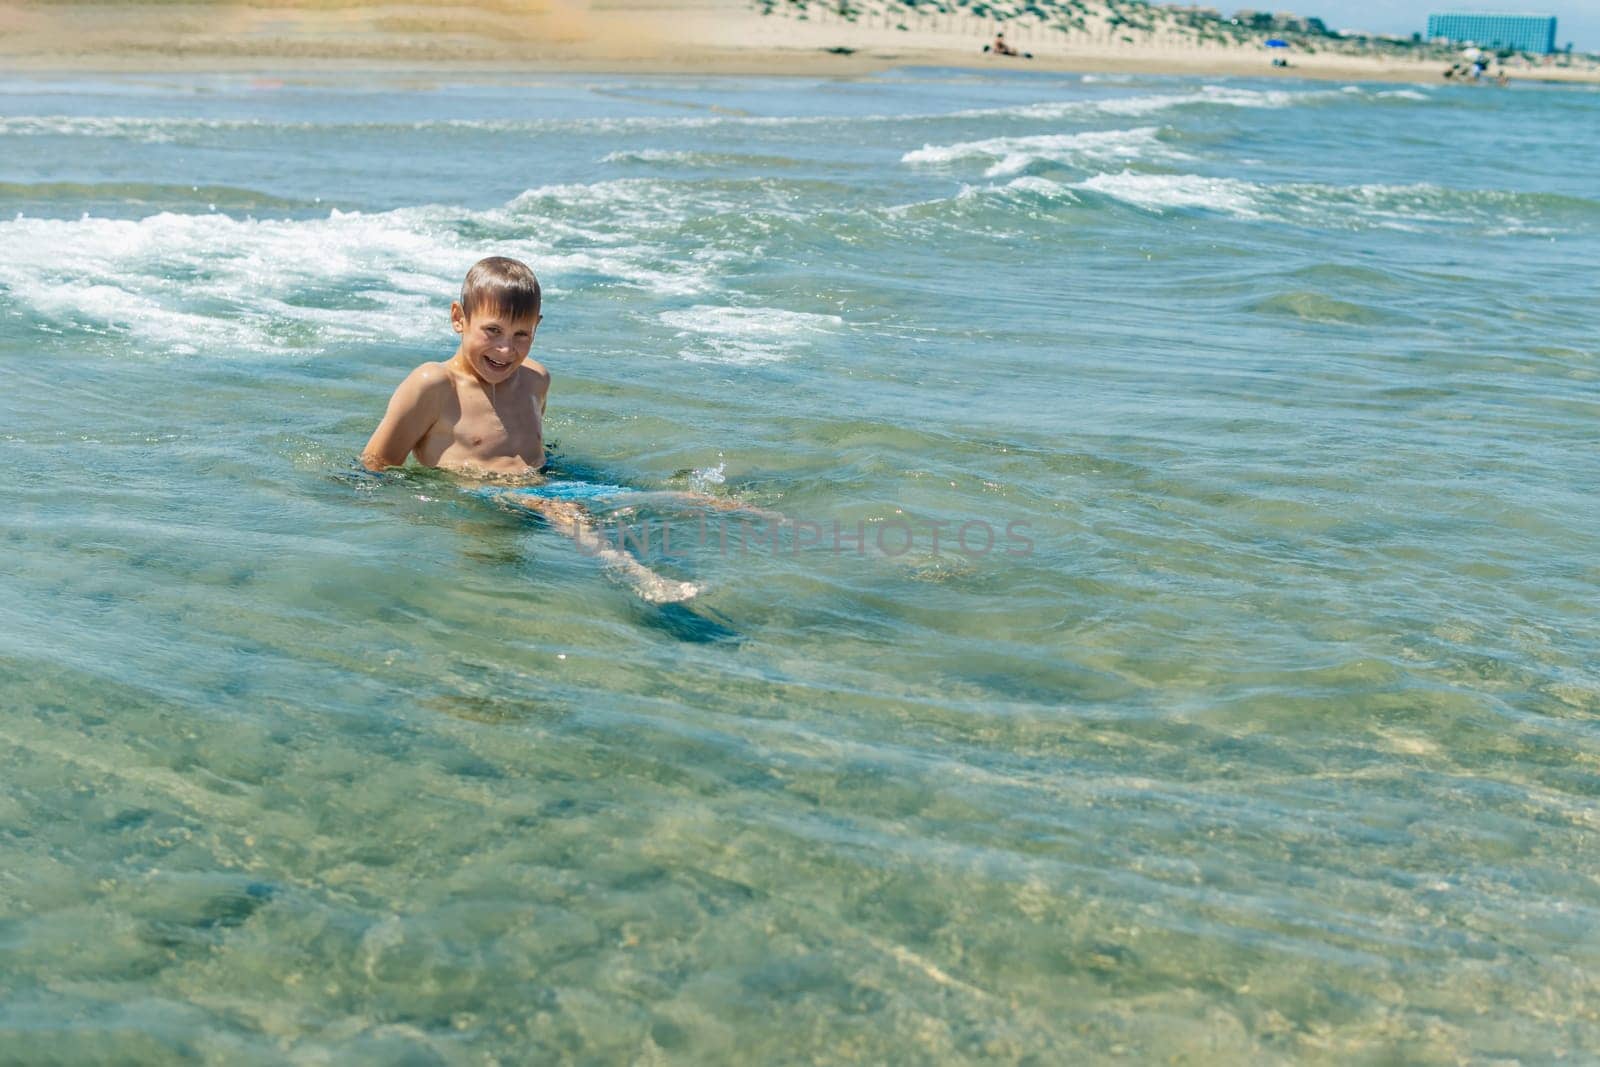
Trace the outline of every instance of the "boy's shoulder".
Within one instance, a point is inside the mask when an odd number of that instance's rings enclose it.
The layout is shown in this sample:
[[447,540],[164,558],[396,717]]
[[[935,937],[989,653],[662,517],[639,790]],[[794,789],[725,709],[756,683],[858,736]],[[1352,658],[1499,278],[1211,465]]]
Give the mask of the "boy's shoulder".
[[396,395],[410,401],[412,405],[441,403],[455,394],[454,373],[446,362],[426,362],[413,369],[396,389]]
[[547,368],[542,364],[530,358],[526,360],[519,369],[518,376],[524,382],[536,393],[542,395],[549,388],[551,376]]
[[419,388],[434,391],[453,390],[457,371],[451,367],[448,361],[432,361],[420,364],[409,373],[405,381]]

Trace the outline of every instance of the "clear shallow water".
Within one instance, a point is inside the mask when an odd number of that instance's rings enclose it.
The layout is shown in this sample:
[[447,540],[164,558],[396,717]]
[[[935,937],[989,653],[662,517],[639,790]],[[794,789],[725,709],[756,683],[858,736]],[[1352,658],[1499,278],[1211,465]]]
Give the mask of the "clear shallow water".
[[[0,422],[6,446],[0,603],[0,1048],[22,1062],[971,1061],[1349,1062],[1581,1057],[1600,1046],[1600,808],[1597,387],[1600,95],[1592,92],[917,73],[861,81],[575,78],[477,83],[219,78],[0,82]],[[701,488],[818,524],[768,543],[658,499],[610,519],[654,523],[653,564],[708,585],[696,615],[647,607],[568,543],[425,472],[362,480],[351,463],[400,376],[450,349],[444,308],[466,265],[494,251],[528,258],[548,287],[537,353],[555,373],[549,428],[566,471],[651,488]]]

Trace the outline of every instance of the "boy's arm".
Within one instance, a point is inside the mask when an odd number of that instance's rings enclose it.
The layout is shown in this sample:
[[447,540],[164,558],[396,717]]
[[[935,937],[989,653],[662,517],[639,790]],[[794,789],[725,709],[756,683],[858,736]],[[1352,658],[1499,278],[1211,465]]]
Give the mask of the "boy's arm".
[[533,375],[531,387],[538,406],[541,419],[545,413],[551,380],[549,372],[543,365],[535,361],[529,360],[524,365],[525,369]]
[[445,395],[451,388],[446,372],[439,364],[429,363],[418,367],[402,382],[391,398],[384,417],[362,451],[362,462],[368,469],[375,470],[402,465],[438,419]]

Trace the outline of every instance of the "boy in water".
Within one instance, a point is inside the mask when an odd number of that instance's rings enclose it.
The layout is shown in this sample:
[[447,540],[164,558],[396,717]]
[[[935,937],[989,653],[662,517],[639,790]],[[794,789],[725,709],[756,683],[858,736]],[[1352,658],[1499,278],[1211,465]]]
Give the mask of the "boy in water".
[[695,585],[658,576],[627,554],[607,545],[579,505],[561,493],[539,496],[539,473],[544,466],[543,419],[551,379],[548,370],[528,356],[541,316],[541,288],[527,265],[504,256],[481,259],[468,271],[459,300],[451,304],[450,319],[461,342],[451,359],[419,365],[397,388],[380,423],[362,452],[362,463],[373,471],[404,464],[413,454],[419,463],[473,476],[515,479],[524,488],[508,488],[495,499],[538,512],[588,552],[624,573],[642,597],[655,602],[682,601],[697,593]]
[[550,382],[548,370],[527,358],[541,316],[541,288],[532,271],[523,263],[504,257],[490,257],[477,262],[467,274],[459,301],[451,303],[451,327],[462,338],[454,355],[447,361],[425,363],[413,370],[394,392],[383,419],[363,450],[362,461],[372,470],[401,465],[414,453],[420,464],[480,475],[532,475],[544,467],[543,415]]

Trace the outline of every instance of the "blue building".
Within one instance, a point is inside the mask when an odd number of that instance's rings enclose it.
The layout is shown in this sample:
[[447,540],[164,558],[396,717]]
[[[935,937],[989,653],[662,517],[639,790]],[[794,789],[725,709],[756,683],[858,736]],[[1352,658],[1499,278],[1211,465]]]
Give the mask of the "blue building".
[[1556,21],[1555,16],[1504,14],[1449,13],[1428,15],[1427,39],[1441,38],[1493,48],[1509,48],[1531,53],[1548,54],[1555,51]]

